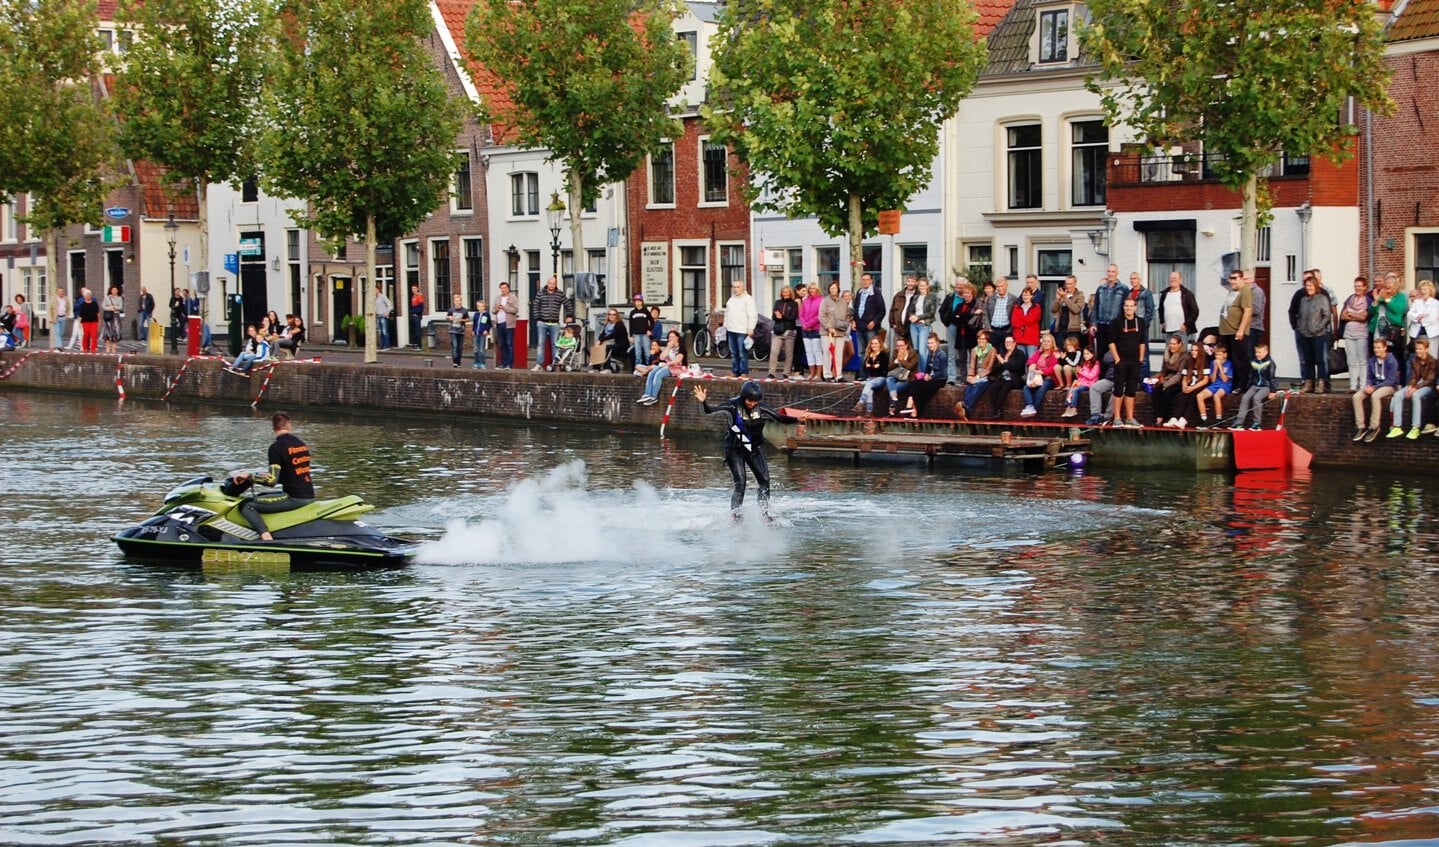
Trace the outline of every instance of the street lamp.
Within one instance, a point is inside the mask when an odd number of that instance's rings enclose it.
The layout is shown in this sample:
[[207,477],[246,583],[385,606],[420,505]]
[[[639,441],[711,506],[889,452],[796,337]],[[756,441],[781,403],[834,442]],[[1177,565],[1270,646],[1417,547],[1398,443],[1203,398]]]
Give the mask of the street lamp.
[[513,243],[504,251],[507,257],[507,279],[513,291],[516,288],[518,280],[519,258],[520,252]]
[[551,244],[553,261],[552,266],[552,273],[558,280],[559,256],[559,237],[562,227],[562,220],[566,206],[557,193],[552,193],[552,200],[546,209],[548,227],[552,237]]
[[174,303],[176,295],[175,280],[175,265],[177,236],[179,228],[172,211],[163,227],[166,233],[169,251],[170,284],[171,294],[171,316],[172,329],[170,337],[170,354],[178,354],[178,338],[182,317],[175,314]]

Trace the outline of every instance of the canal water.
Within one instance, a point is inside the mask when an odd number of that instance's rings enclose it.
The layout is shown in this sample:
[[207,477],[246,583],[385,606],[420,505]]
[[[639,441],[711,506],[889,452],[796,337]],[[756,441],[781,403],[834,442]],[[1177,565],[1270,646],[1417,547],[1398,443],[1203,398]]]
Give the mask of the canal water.
[[379,505],[374,524],[427,540],[421,564],[374,574],[205,575],[124,561],[108,536],[143,517],[177,481],[260,464],[270,435],[265,412],[3,392],[5,495],[0,501],[0,844],[443,844],[727,847],[782,844],[1439,845],[1439,525],[1423,479],[1071,472],[1037,476],[930,473],[917,465],[773,464],[780,523],[730,522],[717,437],[660,442],[654,433],[511,426],[427,416],[299,413],[295,430],[312,444],[321,496],[358,492]]

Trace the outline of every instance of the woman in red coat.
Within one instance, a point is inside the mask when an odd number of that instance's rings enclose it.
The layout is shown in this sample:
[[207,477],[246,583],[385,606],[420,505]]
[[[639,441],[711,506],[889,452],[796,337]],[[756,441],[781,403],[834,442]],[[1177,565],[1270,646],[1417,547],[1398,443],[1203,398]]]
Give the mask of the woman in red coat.
[[1011,333],[1026,360],[1039,349],[1043,310],[1041,305],[1034,302],[1032,289],[1026,288],[1021,291],[1019,303],[1013,308],[1011,316]]

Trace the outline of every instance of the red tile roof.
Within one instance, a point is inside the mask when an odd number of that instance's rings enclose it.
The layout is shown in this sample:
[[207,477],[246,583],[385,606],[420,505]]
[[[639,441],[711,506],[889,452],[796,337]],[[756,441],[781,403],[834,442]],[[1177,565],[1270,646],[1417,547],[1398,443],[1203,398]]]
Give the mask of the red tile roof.
[[1410,0],[1400,9],[1398,19],[1389,26],[1385,36],[1387,41],[1394,42],[1414,40],[1439,36],[1439,0]]
[[104,22],[115,22],[118,10],[118,0],[98,0],[97,9],[97,20]]
[[[497,110],[503,110],[511,104],[499,79],[486,68],[471,60],[465,48],[465,23],[477,0],[433,0],[454,42],[457,46],[471,78],[482,100]],[[492,134],[496,144],[505,144],[511,130],[505,125],[497,123],[492,125]]]
[[193,187],[184,184],[176,185],[172,183],[165,167],[143,160],[133,160],[133,166],[137,179],[143,190],[144,203],[140,214],[146,218],[163,219],[173,212],[176,218],[182,220],[198,220],[198,201]]
[[994,28],[1004,17],[1014,4],[1016,0],[974,0],[973,6],[978,18],[975,29],[977,37],[981,39],[986,38]]

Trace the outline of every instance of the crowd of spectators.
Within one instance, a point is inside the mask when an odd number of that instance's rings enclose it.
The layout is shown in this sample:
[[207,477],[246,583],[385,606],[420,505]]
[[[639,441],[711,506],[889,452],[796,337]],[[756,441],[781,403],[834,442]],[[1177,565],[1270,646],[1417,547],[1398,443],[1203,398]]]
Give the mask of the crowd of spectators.
[[[926,278],[911,274],[888,302],[866,273],[854,292],[842,291],[836,282],[782,288],[772,310],[773,343],[767,378],[861,383],[855,414],[920,416],[945,384],[963,390],[954,412],[961,418],[1001,416],[1010,392],[1021,392],[1023,418],[1083,418],[1089,425],[1262,428],[1266,401],[1281,390],[1264,320],[1269,307],[1251,272],[1230,272],[1227,295],[1211,325],[1203,326],[1197,299],[1176,271],[1156,297],[1136,271],[1123,284],[1118,266],[1110,264],[1100,285],[1086,296],[1074,276],[1067,277],[1046,308],[1039,279],[1031,274],[1014,294],[1004,278],[978,285],[958,276],[949,292],[936,292]],[[1306,270],[1286,310],[1300,366],[1299,394],[1333,392],[1331,364],[1347,370],[1356,410],[1357,440],[1379,435],[1378,410],[1387,404],[1392,412],[1388,438],[1439,432],[1434,411],[1423,408],[1437,396],[1429,339],[1439,334],[1439,300],[1429,279],[1404,292],[1397,274],[1389,274],[1371,291],[1364,277],[1353,280],[1353,293],[1342,299],[1326,286],[1320,269]],[[1150,416],[1140,422],[1134,401],[1141,392],[1150,396]],[[1057,390],[1064,402],[1045,409],[1044,398]],[[1384,340],[1384,357],[1371,342]],[[1407,430],[1400,410],[1410,408]],[[888,403],[875,409],[882,391]],[[1163,349],[1154,356],[1154,335]]]

